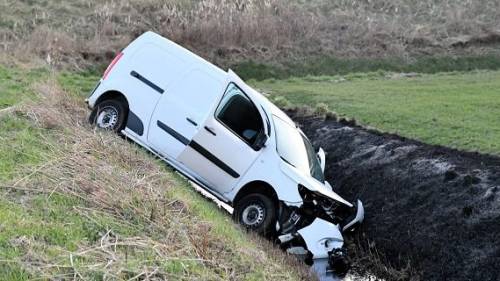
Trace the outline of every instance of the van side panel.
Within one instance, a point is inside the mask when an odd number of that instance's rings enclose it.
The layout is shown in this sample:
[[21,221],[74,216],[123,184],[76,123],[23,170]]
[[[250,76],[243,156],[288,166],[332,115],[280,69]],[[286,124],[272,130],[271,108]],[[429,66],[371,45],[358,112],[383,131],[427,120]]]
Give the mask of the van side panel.
[[149,132],[149,122],[155,108],[162,96],[167,94],[172,84],[179,80],[189,67],[182,58],[171,55],[167,48],[161,47],[154,43],[150,42],[146,42],[137,48],[135,52],[131,54],[129,61],[121,71],[120,76],[124,81],[123,83],[126,89],[125,94],[129,100],[130,110],[134,112],[144,125],[145,132],[141,137],[145,140]]
[[170,157],[175,159],[185,150],[186,146],[200,129],[222,95],[225,81],[223,77],[214,76],[207,72],[197,69],[193,69],[187,73],[184,77],[174,82],[167,90],[158,103],[151,119],[149,126],[148,143],[156,150]]
[[[168,49],[161,47],[154,43],[147,42],[140,47],[136,52],[132,54],[129,65],[130,73],[134,72],[141,76],[142,78],[132,76],[137,83],[141,84],[144,92],[148,94],[152,88],[156,92],[161,92],[151,86],[154,85],[164,91],[169,87],[171,83],[179,79],[186,70],[186,62],[181,57],[173,56]],[[148,84],[148,80],[152,85]]]

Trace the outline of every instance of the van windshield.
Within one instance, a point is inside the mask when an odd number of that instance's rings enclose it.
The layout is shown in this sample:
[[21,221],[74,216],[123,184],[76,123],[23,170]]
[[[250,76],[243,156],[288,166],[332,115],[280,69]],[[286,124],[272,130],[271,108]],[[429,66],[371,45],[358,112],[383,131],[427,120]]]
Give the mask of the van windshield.
[[284,161],[321,182],[324,183],[324,176],[318,159],[314,149],[307,137],[296,128],[273,114],[273,119],[276,128],[277,144],[277,151],[279,155]]

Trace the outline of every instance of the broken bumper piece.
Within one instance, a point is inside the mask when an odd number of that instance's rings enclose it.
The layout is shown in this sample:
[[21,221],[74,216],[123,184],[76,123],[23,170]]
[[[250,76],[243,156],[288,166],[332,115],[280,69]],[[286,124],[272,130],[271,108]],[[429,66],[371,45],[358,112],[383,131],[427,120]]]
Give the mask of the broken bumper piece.
[[285,219],[277,225],[277,230],[283,233],[278,238],[281,247],[291,254],[295,254],[314,266],[316,271],[326,275],[331,274],[338,276],[346,274],[350,267],[350,265],[344,245],[343,233],[352,232],[364,221],[364,206],[360,200],[350,206],[346,206],[329,200],[322,197],[307,196],[308,193],[304,192],[304,205],[299,208],[293,208],[285,209]]
[[312,224],[297,231],[304,241],[306,245],[308,250],[311,252],[313,259],[322,258],[328,258],[330,252],[343,246],[343,237],[338,226],[320,218],[316,218]]
[[302,238],[306,245],[308,251],[311,253],[314,264],[319,263],[321,264],[321,261],[328,261],[322,264],[326,267],[322,271],[324,274],[333,273],[338,276],[342,276],[346,274],[350,268],[350,264],[347,255],[346,250],[343,248],[344,242],[339,226],[325,220],[318,218],[316,218],[312,224],[302,229],[298,230],[298,233]]
[[363,222],[364,218],[364,207],[361,201],[357,199],[356,207],[356,211],[355,215],[348,218],[344,221],[346,222],[342,228],[342,231],[345,232],[354,231],[356,228],[358,226]]

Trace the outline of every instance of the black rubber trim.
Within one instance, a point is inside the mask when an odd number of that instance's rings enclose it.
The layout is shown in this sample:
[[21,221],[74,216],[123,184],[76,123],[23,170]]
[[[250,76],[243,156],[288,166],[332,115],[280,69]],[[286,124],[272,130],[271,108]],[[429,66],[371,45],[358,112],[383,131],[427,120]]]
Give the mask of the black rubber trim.
[[216,136],[216,133],[210,128],[206,126],[204,126],[204,129],[214,136]]
[[127,120],[127,124],[126,127],[135,132],[137,135],[142,136],[144,131],[144,128],[143,123],[137,115],[136,115],[131,111],[129,111]]
[[186,120],[190,123],[195,126],[199,126],[198,125],[196,122],[189,118],[186,118]]
[[133,71],[129,74],[132,76],[136,78],[150,87],[161,94],[165,93],[164,92],[164,90],[146,78],[135,71]]
[[168,133],[169,134],[184,145],[188,145],[190,141],[186,138],[173,129],[168,126],[160,121],[159,119],[157,122],[157,126]]
[[230,175],[234,178],[239,178],[240,176],[239,174],[211,153],[195,141],[191,141],[189,144],[192,148],[210,161],[218,167]]
[[196,151],[206,158],[215,165],[230,175],[234,178],[239,178],[240,176],[239,174],[210,152],[195,141],[190,141],[186,138],[173,129],[168,126],[159,120],[157,122],[158,127],[165,131],[173,137],[180,142],[185,145],[189,145],[191,147]]

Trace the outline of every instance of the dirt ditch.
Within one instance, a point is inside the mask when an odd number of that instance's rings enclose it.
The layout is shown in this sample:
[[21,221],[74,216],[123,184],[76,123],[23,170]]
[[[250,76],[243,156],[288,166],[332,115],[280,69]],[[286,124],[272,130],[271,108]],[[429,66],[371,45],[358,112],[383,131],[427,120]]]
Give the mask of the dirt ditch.
[[[386,266],[398,269],[411,268],[412,280],[500,280],[500,158],[476,153],[464,152],[438,146],[434,146],[396,136],[345,125],[341,122],[314,117],[305,117],[295,111],[288,112],[317,146],[322,146],[327,153],[326,179],[331,182],[337,192],[349,199],[361,198],[365,204],[366,216],[362,242],[377,250]],[[411,279],[406,275],[400,279]]]

